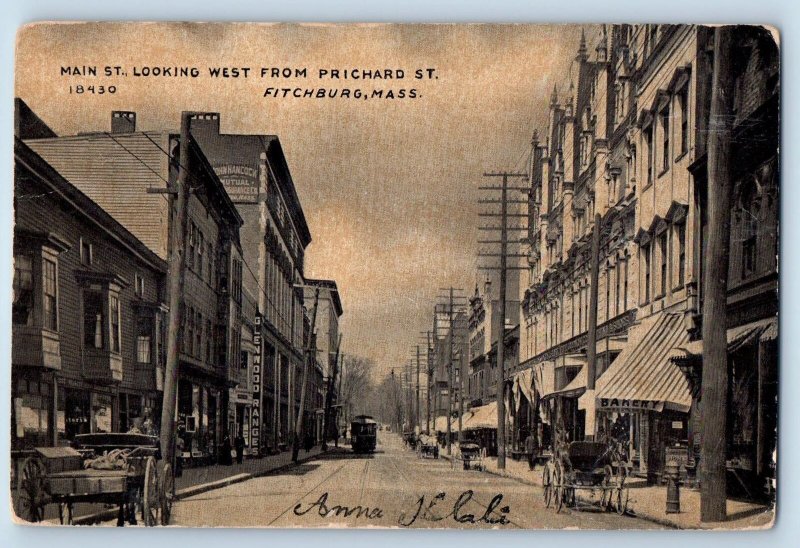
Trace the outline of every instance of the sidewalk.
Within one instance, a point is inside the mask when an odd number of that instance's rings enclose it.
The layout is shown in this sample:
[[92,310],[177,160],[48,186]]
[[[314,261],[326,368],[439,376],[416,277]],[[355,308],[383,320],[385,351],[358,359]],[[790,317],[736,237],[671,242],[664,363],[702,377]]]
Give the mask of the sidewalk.
[[[666,514],[666,485],[647,485],[644,479],[630,478],[628,485],[630,489],[628,508],[636,517],[657,523],[666,527],[682,529],[709,529],[722,528],[727,529],[764,528],[769,526],[775,517],[774,508],[760,504],[729,499],[727,505],[729,521],[713,524],[700,524],[700,490],[681,487],[680,494],[680,514]],[[483,460],[486,473],[518,480],[531,485],[542,487],[542,466],[538,464],[532,472],[525,461],[517,461],[507,457],[505,470],[498,470],[497,459],[492,456]],[[586,502],[591,501],[588,490],[583,493],[578,492],[578,498]],[[440,456],[449,460],[445,449],[440,449]]]
[[[222,465],[215,465],[192,468],[184,468],[182,476],[175,480],[175,499],[178,500],[254,478],[277,472],[292,465],[291,450],[274,455],[257,458],[245,459],[243,463],[228,466]],[[73,520],[75,525],[88,525],[117,518],[117,508],[106,508],[102,505],[96,504],[80,504],[74,508],[75,516]],[[322,453],[321,446],[317,445],[308,452],[301,449],[299,454],[298,463],[303,463],[316,457]],[[328,449],[328,453],[344,450],[341,442],[338,450],[331,444]],[[58,524],[58,518],[46,520]]]

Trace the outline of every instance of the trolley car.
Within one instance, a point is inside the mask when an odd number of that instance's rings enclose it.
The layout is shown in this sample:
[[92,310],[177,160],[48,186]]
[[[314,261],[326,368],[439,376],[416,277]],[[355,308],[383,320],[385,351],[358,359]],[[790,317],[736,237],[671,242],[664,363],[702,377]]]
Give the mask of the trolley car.
[[360,415],[355,417],[351,423],[351,444],[352,448],[355,453],[361,453],[374,452],[376,447],[377,427],[377,423],[371,416],[365,415]]

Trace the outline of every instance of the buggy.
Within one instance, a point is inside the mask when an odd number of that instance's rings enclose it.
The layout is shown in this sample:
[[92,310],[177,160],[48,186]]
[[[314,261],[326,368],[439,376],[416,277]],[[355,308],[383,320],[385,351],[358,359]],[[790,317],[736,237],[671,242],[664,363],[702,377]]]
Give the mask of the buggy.
[[601,508],[608,511],[613,509],[622,516],[627,510],[629,491],[625,484],[626,476],[626,467],[615,444],[611,443],[584,441],[575,441],[556,448],[553,457],[544,465],[542,481],[545,505],[549,507],[554,504],[557,512],[561,511],[564,505],[576,506],[576,490],[588,490],[592,497],[599,493]]

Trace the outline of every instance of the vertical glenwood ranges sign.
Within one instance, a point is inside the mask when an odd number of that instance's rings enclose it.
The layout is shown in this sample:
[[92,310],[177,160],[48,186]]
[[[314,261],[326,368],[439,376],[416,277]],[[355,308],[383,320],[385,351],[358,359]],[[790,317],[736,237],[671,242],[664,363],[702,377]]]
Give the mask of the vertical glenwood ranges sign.
[[255,454],[260,453],[260,433],[261,411],[261,389],[262,343],[261,331],[262,319],[262,315],[257,313],[255,317],[255,327],[253,340],[256,350],[253,359],[252,373],[253,399],[251,417],[251,451]]

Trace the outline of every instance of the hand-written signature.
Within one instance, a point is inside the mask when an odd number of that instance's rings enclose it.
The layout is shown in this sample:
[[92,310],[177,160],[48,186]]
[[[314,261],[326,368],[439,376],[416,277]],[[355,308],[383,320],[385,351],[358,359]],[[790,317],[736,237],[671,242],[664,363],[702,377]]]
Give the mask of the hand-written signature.
[[[451,506],[444,502],[447,497],[446,492],[440,492],[430,498],[426,495],[420,496],[414,504],[414,509],[411,513],[401,512],[396,523],[403,527],[411,527],[416,521],[438,522],[449,518],[460,524],[480,524],[503,525],[510,523],[507,517],[510,511],[509,506],[501,506],[503,494],[496,494],[491,500],[480,515],[468,512],[464,509],[468,503],[474,500],[474,492],[470,490],[465,490],[457,497]],[[317,500],[306,505],[299,503],[292,509],[295,515],[300,516],[316,514],[323,518],[348,517],[362,518],[368,520],[377,520],[383,518],[385,514],[384,510],[376,506],[365,506],[361,505],[349,506],[329,503],[329,492],[323,492]],[[444,514],[439,514],[440,510],[449,510]]]
[[[410,518],[404,512],[399,516],[398,523],[404,527],[408,527],[415,523],[418,519],[433,522],[437,522],[449,518],[460,524],[476,524],[481,523],[503,525],[510,523],[506,516],[510,511],[509,505],[499,508],[503,498],[502,494],[495,495],[486,507],[481,516],[465,512],[464,508],[469,501],[473,499],[474,492],[469,489],[460,494],[454,503],[451,510],[446,515],[438,515],[434,510],[438,503],[444,501],[446,493],[442,492],[438,493],[426,503],[425,495],[421,496],[416,503],[416,510]],[[497,510],[500,515],[494,515]]]

